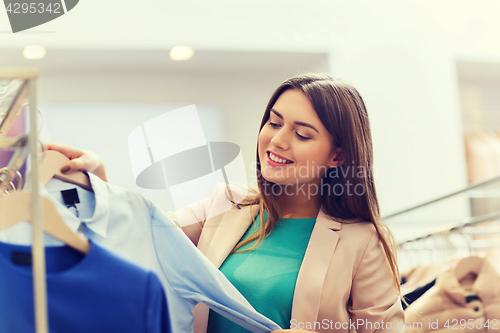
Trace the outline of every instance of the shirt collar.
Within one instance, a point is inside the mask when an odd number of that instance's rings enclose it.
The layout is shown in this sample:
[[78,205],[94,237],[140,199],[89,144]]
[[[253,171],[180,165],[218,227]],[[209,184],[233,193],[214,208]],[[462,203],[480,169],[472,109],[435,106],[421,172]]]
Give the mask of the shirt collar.
[[84,219],[80,219],[71,213],[65,206],[55,199],[50,196],[48,196],[53,203],[56,209],[72,231],[77,232],[81,222],[84,222],[86,226],[95,233],[104,238],[106,238],[109,219],[109,211],[110,207],[109,202],[109,196],[108,189],[104,181],[103,181],[93,174],[89,172],[90,183],[95,195],[95,208],[93,216],[90,218]]

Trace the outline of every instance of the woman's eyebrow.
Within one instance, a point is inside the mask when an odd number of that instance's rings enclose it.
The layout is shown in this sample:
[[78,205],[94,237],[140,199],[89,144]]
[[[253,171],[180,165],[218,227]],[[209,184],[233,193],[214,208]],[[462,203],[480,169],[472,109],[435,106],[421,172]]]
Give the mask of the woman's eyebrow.
[[[319,134],[319,131],[312,125],[307,123],[296,121],[293,123],[296,125],[308,127],[314,130]],[[277,116],[283,120],[283,116],[280,113],[273,109],[271,109],[271,113],[272,111]]]

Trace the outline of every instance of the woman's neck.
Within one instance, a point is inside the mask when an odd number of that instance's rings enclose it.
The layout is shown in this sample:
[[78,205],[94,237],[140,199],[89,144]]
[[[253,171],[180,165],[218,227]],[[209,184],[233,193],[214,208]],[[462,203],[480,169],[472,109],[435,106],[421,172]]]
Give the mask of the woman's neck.
[[282,214],[283,218],[292,218],[296,219],[309,218],[316,218],[320,210],[321,204],[320,198],[319,196],[295,195],[291,195],[282,194],[280,198],[280,207]]

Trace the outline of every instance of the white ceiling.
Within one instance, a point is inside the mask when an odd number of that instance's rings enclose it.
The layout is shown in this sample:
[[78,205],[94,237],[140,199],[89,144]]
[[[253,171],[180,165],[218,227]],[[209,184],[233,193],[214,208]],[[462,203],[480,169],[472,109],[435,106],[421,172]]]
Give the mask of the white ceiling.
[[189,61],[173,61],[169,59],[168,51],[158,50],[62,50],[49,48],[45,57],[40,60],[28,60],[23,58],[21,49],[5,49],[0,51],[0,67],[38,67],[40,72],[79,71],[135,71],[139,70],[148,71],[159,71],[189,73],[215,73],[219,74],[240,72],[245,73],[266,73],[273,74],[278,73],[288,76],[305,71],[328,71],[328,56],[323,53],[262,52],[212,51],[197,51]]
[[208,1],[194,0],[173,1],[163,0],[143,0],[139,1],[125,0],[82,0],[71,11],[52,21],[22,32],[12,34],[6,11],[0,9],[0,47],[21,47],[27,44],[36,43],[53,48],[102,49],[168,49],[176,45],[192,45],[199,49],[268,50],[318,51],[325,48],[317,42],[324,42],[330,31],[332,14],[335,8],[331,2],[314,0],[309,1],[287,0],[262,0],[246,1],[212,0]]
[[254,0],[250,1],[226,0],[184,0],[180,1],[158,0],[82,0],[68,13],[50,22],[23,32],[12,34],[6,11],[0,7],[0,49],[21,48],[30,44],[39,44],[54,49],[126,49],[167,50],[176,45],[189,45],[201,50],[270,51],[317,52],[321,53],[374,43],[384,43],[402,45],[434,40],[442,50],[462,59],[500,57],[500,2],[496,0],[473,1],[469,0],[314,0]]

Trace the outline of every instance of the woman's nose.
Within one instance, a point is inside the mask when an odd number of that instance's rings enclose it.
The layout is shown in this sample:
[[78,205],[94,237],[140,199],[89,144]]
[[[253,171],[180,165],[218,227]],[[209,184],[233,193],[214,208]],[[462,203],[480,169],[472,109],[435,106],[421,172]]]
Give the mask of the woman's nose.
[[287,150],[289,147],[289,139],[287,133],[282,129],[280,129],[273,137],[271,140],[271,143],[275,146],[284,150]]

